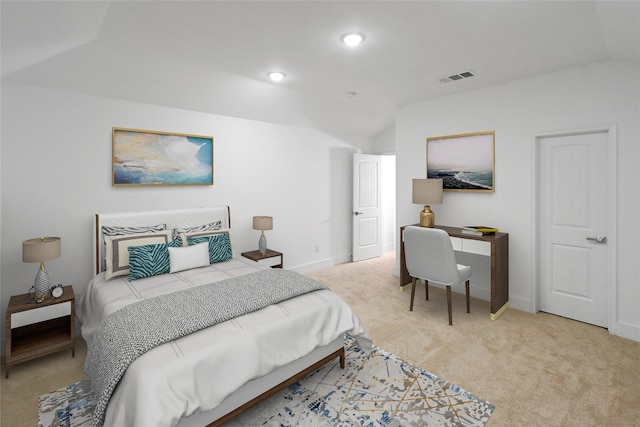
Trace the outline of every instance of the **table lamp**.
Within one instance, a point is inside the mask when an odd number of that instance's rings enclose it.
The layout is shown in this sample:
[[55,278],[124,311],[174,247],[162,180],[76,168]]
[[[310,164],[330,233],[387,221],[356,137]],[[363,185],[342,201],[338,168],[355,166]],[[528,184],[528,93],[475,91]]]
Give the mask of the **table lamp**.
[[253,216],[253,230],[261,230],[261,235],[259,239],[259,251],[262,255],[266,254],[267,246],[266,238],[264,234],[264,230],[271,230],[273,227],[273,218],[270,216]]
[[58,237],[42,237],[27,240],[23,242],[23,262],[39,262],[40,266],[36,275],[33,287],[36,301],[41,303],[49,294],[50,283],[48,275],[45,268],[44,262],[58,258],[61,254],[61,239]]
[[433,227],[435,223],[435,214],[430,209],[430,204],[442,204],[443,183],[443,179],[413,179],[412,194],[412,202],[415,204],[424,204],[424,209],[420,214],[420,226],[425,227]]

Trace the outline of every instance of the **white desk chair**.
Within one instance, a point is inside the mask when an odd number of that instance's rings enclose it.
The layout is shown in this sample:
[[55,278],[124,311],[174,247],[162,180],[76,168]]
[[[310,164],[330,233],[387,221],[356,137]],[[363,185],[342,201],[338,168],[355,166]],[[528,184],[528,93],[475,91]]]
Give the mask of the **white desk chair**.
[[446,231],[439,229],[413,226],[405,227],[403,235],[405,250],[405,257],[407,269],[412,280],[410,311],[412,312],[417,278],[425,281],[426,297],[428,301],[428,281],[446,286],[449,321],[449,325],[452,325],[451,291],[451,286],[465,283],[467,313],[470,313],[469,280],[471,276],[471,267],[457,264],[454,252],[450,238]]

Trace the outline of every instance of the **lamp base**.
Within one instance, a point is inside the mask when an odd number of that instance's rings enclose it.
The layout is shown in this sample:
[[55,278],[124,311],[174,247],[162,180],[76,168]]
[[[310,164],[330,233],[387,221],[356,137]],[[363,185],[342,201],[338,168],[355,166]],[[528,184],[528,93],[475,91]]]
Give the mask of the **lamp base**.
[[45,269],[43,264],[41,264],[36,276],[34,284],[34,290],[35,298],[37,302],[41,302],[46,299],[49,293],[50,283],[49,279],[48,274]]
[[264,234],[264,231],[262,231],[259,241],[259,251],[262,255],[266,254],[267,249],[267,245],[266,238]]
[[423,211],[421,211],[420,216],[420,226],[424,227],[433,228],[435,223],[435,215],[430,209],[429,205],[425,205]]

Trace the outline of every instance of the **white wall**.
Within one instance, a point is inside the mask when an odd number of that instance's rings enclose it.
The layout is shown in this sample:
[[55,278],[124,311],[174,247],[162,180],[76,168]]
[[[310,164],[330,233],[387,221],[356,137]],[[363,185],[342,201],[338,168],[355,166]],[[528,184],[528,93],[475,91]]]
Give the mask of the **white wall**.
[[392,126],[374,138],[373,143],[373,154],[382,155],[382,208],[383,230],[382,228],[383,251],[393,251],[396,247],[396,224],[395,220],[396,206],[396,169],[395,146],[395,126]]
[[396,162],[395,155],[383,155],[382,158],[382,219],[383,223],[382,232],[383,251],[395,251],[396,229],[395,215],[396,209]]
[[[338,137],[310,129],[292,127],[39,88],[2,82],[1,229],[1,269],[0,279],[3,331],[6,306],[11,295],[27,292],[33,282],[38,265],[22,263],[22,242],[29,238],[50,235],[62,237],[62,257],[46,263],[51,280],[72,284],[78,296],[92,276],[92,226],[94,213],[224,205],[230,205],[234,243],[241,252],[257,248],[259,233],[251,228],[252,215],[270,215],[274,217],[274,229],[266,233],[269,247],[284,252],[285,267],[302,271],[351,260],[352,155],[356,152],[371,152],[373,142],[369,139]],[[147,187],[111,187],[111,130],[113,126],[214,136],[214,186]]]
[[396,131],[395,126],[392,126],[387,129],[374,138],[373,145],[373,154],[378,154],[382,155],[395,154],[395,144]]
[[399,109],[396,124],[397,192],[397,225],[416,223],[417,207],[411,203],[411,178],[425,176],[426,137],[495,130],[495,194],[445,193],[442,205],[431,206],[436,213],[436,223],[459,226],[471,223],[483,223],[495,226],[510,234],[510,306],[533,312],[533,216],[534,210],[532,190],[534,176],[533,149],[534,135],[551,131],[574,129],[592,125],[618,123],[618,223],[617,308],[616,324],[610,326],[615,333],[640,341],[640,278],[638,272],[640,229],[637,224],[640,213],[640,197],[638,173],[640,158],[640,66],[628,63],[606,62],[571,69],[460,94],[412,104]]

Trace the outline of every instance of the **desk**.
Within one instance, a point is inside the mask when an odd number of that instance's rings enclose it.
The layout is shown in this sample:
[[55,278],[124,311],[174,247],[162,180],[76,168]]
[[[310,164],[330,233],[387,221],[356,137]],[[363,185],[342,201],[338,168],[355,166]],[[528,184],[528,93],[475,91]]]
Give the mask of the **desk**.
[[[490,256],[491,266],[491,278],[490,282],[491,292],[490,304],[491,308],[491,319],[495,320],[508,308],[509,290],[509,250],[508,233],[499,232],[494,235],[477,236],[463,233],[461,228],[448,226],[436,225],[435,228],[441,229],[447,232],[452,239],[454,246],[454,250],[466,252],[479,253],[485,255]],[[406,267],[406,263],[404,249],[404,244],[403,231],[406,226],[400,227],[400,287],[411,283],[411,278]],[[479,242],[487,242],[490,246],[490,250],[485,253],[481,251],[476,251],[474,247],[478,244],[482,245],[484,244]],[[465,250],[464,245],[465,241],[472,243],[470,250]],[[456,239],[462,239],[460,247],[456,247]],[[412,225],[419,226],[419,224],[410,224]]]

